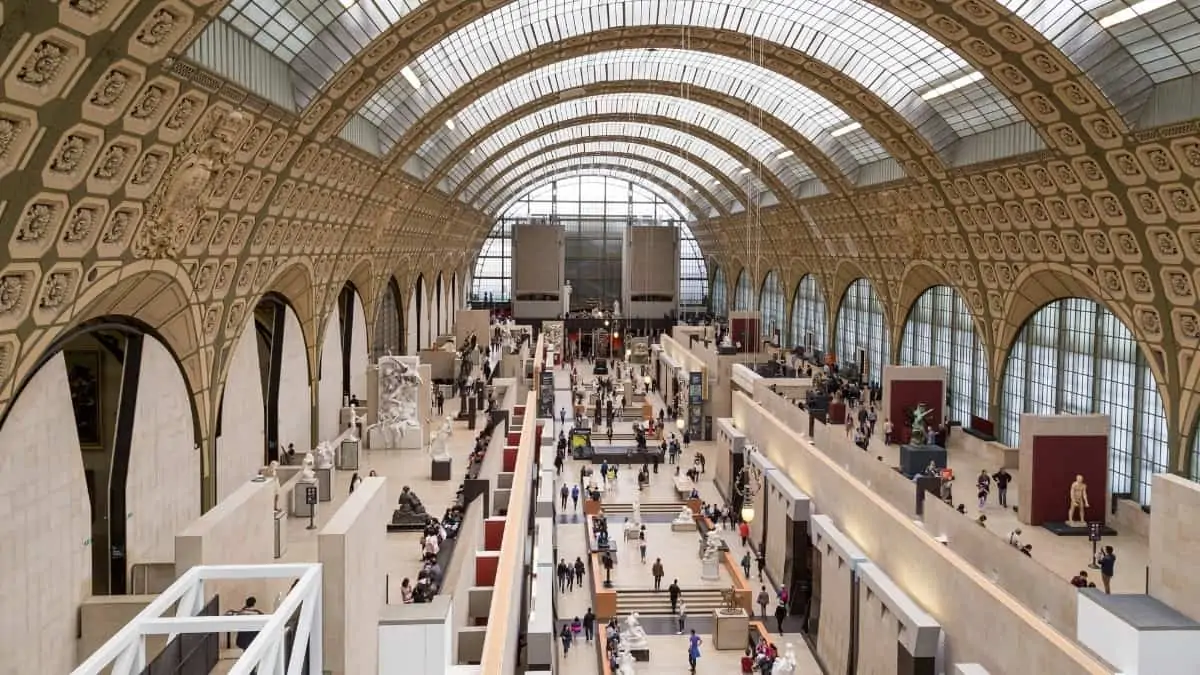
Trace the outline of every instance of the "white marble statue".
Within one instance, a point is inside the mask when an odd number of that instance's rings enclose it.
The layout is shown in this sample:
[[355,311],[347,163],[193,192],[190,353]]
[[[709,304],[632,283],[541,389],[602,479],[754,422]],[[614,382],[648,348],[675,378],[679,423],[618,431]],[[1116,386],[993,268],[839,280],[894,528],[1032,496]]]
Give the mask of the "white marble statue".
[[614,316],[619,317],[621,316],[621,304],[619,300],[613,300],[613,307],[612,311]]
[[302,482],[316,482],[316,476],[314,471],[315,461],[313,453],[310,450],[305,456],[302,463],[302,468],[300,480]]
[[[406,357],[386,356],[380,358],[378,363],[379,383],[378,422],[369,429],[376,429],[381,438],[381,448],[401,448],[407,431],[420,431],[419,392],[423,383],[418,371],[419,357]],[[420,448],[419,437],[414,447]],[[371,446],[375,447],[374,439]]]
[[358,435],[359,424],[365,422],[365,417],[358,414],[357,408],[352,407],[350,410],[350,420],[349,433],[347,437],[350,440],[355,441],[359,440]]
[[642,522],[641,505],[639,497],[634,497],[632,504],[633,520],[635,524],[640,526]]
[[448,445],[452,430],[451,425],[452,417],[446,415],[442,424],[438,429],[431,444],[431,451],[432,459],[439,461],[449,460],[450,456]]
[[624,626],[620,629],[621,640],[621,644],[630,649],[643,649],[648,646],[648,642],[645,630],[641,626],[639,621],[637,612],[632,612],[624,622]]
[[636,675],[635,660],[630,650],[625,647],[621,647],[618,659],[618,666],[617,675]]
[[569,279],[564,285],[561,292],[562,306],[562,315],[565,320],[570,311],[571,303],[571,296],[573,292],[573,288]]
[[318,444],[316,455],[316,468],[321,469],[332,469],[334,462],[334,450],[332,444],[326,440]]
[[277,478],[277,473],[279,465],[279,461],[273,460],[268,464],[265,476],[268,478]]
[[694,513],[690,506],[684,505],[679,513],[674,520],[673,523],[693,525],[695,522]]
[[797,665],[797,660],[793,644],[788,642],[784,653],[777,658],[772,669],[772,675],[794,675]]
[[720,343],[720,347],[725,348],[731,348],[734,346],[731,337],[729,333],[725,333]]
[[722,540],[715,530],[710,530],[706,535],[702,557],[703,561],[715,561],[719,555],[721,548]]

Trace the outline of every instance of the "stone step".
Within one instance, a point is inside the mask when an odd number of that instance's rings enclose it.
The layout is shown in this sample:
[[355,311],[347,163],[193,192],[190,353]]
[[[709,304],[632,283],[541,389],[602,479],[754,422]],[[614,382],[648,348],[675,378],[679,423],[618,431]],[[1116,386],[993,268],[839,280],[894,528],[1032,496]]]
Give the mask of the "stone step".
[[[618,593],[616,606],[618,615],[625,615],[636,612],[641,615],[654,616],[659,615],[664,616],[671,615],[670,597],[665,589],[661,591],[631,591],[623,590]],[[725,605],[720,589],[682,590],[681,601],[687,604],[689,614],[695,615],[708,613]]]
[[[680,513],[682,503],[658,503],[654,504],[641,504],[640,511],[644,514],[650,513],[661,514],[668,514],[676,515]],[[634,511],[632,504],[602,504],[603,511],[609,515],[632,515]]]

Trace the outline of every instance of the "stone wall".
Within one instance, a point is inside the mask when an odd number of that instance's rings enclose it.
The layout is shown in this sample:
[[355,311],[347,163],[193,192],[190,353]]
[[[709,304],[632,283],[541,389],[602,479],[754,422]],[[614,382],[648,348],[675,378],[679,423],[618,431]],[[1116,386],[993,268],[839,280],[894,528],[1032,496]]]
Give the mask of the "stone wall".
[[243,483],[253,477],[263,465],[265,442],[265,411],[256,332],[251,317],[242,332],[235,347],[222,396],[222,414],[221,434],[217,440],[216,464],[218,500],[223,499],[241,487]]
[[[1197,563],[1200,558],[1200,532],[1196,531],[1200,519],[1200,485],[1177,476],[1158,474],[1153,479],[1154,506],[1150,519],[1150,595],[1195,620],[1200,620],[1200,575],[1196,575]],[[1118,556],[1115,574],[1141,575],[1141,569],[1120,566],[1120,545],[1118,540],[1114,547]]]

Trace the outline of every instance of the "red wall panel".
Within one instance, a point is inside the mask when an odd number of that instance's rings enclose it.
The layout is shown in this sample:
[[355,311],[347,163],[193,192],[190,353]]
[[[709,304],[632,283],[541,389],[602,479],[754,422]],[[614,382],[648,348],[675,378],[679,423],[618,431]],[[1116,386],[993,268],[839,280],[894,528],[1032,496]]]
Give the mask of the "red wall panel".
[[495,553],[489,553],[477,552],[475,560],[475,586],[486,587],[494,586],[498,566],[499,556]]
[[515,470],[518,451],[518,447],[514,446],[506,446],[503,450],[502,472],[514,472]]
[[487,518],[484,523],[484,551],[498,551],[500,550],[505,528],[506,519],[500,518]]
[[730,320],[730,336],[733,341],[742,345],[740,352],[750,353],[757,352],[759,348],[760,330],[760,319],[748,318],[735,318]]
[[1032,496],[1021,495],[1022,509],[1026,509],[1032,525],[1039,525],[1045,522],[1065,522],[1070,507],[1069,490],[1077,475],[1082,475],[1088,487],[1088,499],[1090,506],[1086,511],[1086,520],[1104,522],[1107,512],[1108,436],[1034,436],[1032,451]]
[[[943,421],[945,396],[944,383],[939,380],[891,380],[890,391],[885,393],[888,404],[887,414],[882,417],[890,418],[894,425],[896,440],[901,444],[909,442],[911,432],[911,418],[906,416],[906,410],[922,403],[932,411],[926,418],[930,426],[936,426]],[[883,418],[877,422],[877,428],[882,428]]]

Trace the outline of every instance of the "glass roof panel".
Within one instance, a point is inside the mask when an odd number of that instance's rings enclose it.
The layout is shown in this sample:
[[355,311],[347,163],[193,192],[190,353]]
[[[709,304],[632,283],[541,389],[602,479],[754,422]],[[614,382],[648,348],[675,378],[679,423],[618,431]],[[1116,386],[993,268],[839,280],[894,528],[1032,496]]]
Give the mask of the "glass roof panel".
[[344,65],[374,39],[420,4],[420,0],[230,0],[219,16],[277,57],[292,64],[299,78],[299,98],[304,105]]
[[[447,173],[455,186],[492,155],[519,139],[565,121],[595,115],[641,114],[660,116],[681,120],[731,140],[764,163],[791,188],[815,176],[805,163],[794,156],[778,159],[787,149],[780,141],[749,121],[715,107],[678,97],[653,94],[634,93],[630,94],[592,96],[566,101],[524,117],[485,139]],[[483,177],[494,175],[495,169],[484,170]]]
[[[738,31],[800,50],[841,70],[898,109],[939,148],[947,144],[946,127],[931,107],[922,104],[918,94],[971,71],[969,64],[942,43],[910,23],[870,3],[853,0],[807,0],[801,4],[790,0],[612,0],[584,3],[577,0],[520,0],[502,7],[457,30],[420,55],[412,68],[423,81],[428,80],[419,100],[406,103],[410,110],[397,114],[396,131],[403,132],[411,122],[446,97],[494,66],[527,53],[539,46],[583,34],[622,26],[689,25]],[[980,110],[961,110],[956,118],[975,121],[982,126],[954,128],[960,135],[989,129],[985,122],[1003,115],[1017,121],[1019,113],[1006,99],[988,95],[978,101],[960,100],[959,105]],[[405,91],[405,82],[400,77],[385,86],[384,98]],[[686,47],[687,38],[681,34],[681,46]],[[1002,111],[992,109],[1000,100]]]
[[[421,147],[419,154],[433,164],[439,163],[459,144],[497,117],[548,94],[565,91],[603,81],[649,80],[694,85],[714,90],[748,102],[777,117],[813,142],[849,173],[856,165],[848,151],[829,135],[829,131],[850,121],[843,111],[810,90],[769,70],[742,60],[708,53],[673,49],[630,49],[591,54],[553,63],[516,78],[480,96],[456,115],[454,130],[446,127],[437,130]],[[401,120],[405,129],[422,113],[411,108],[415,98],[397,103],[392,118],[370,120],[382,124],[384,137],[394,140],[403,129],[394,125]]]
[[[582,142],[576,146],[567,146],[527,157],[514,163],[492,183],[481,182],[474,186],[469,194],[464,195],[464,201],[484,203],[507,183],[511,182],[515,177],[546,164],[565,161],[569,157],[584,153],[603,153],[609,162],[638,168],[654,175],[671,179],[673,185],[683,192],[690,193],[695,192],[687,181],[653,163],[657,162],[668,166],[677,173],[690,179],[693,183],[701,186],[723,203],[730,203],[739,200],[722,183],[683,157],[635,143],[617,142]],[[590,162],[601,161],[588,158],[576,158],[576,162]],[[621,153],[635,157],[620,157]]]
[[[510,167],[531,157],[536,158],[545,148],[568,141],[578,141],[578,145],[601,145],[606,142],[590,142],[589,138],[618,136],[655,141],[679,149],[675,155],[692,168],[687,174],[703,183],[716,177],[709,174],[687,158],[694,157],[710,164],[718,171],[735,183],[742,183],[741,176],[745,175],[743,165],[720,149],[707,142],[692,135],[672,129],[643,123],[613,121],[592,123],[561,129],[536,138],[523,145],[495,164],[490,175],[477,178],[469,185],[463,185],[464,193],[469,200],[490,177],[506,171]],[[636,152],[657,152],[665,156],[673,154],[652,148],[645,144],[638,144]],[[754,187],[759,190],[765,189],[757,178],[753,177]]]
[[[653,193],[668,204],[682,216],[693,219],[704,214],[696,214],[685,204],[659,185],[653,183],[627,170],[619,168],[589,166],[586,162],[548,167],[515,184],[505,197],[492,206],[501,206],[493,209],[493,213],[506,213],[515,201],[544,187],[549,181],[573,177],[608,177],[617,178],[635,183],[641,188]],[[706,206],[702,199],[699,203]]]

